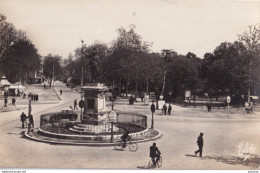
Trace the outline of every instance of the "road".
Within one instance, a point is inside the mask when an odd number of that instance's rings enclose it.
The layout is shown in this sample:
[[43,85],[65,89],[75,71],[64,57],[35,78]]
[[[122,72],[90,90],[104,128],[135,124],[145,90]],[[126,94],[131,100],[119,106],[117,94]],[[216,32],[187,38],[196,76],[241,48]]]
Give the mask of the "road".
[[[154,118],[154,124],[156,129],[162,132],[163,136],[155,141],[162,154],[163,160],[163,165],[161,169],[250,169],[254,169],[258,168],[260,162],[259,155],[260,132],[259,119],[237,119],[215,118],[201,118],[201,114],[206,114],[205,110],[196,112],[188,111],[191,108],[183,108],[172,104],[173,110],[173,115],[161,115],[161,111],[156,111]],[[21,132],[26,130],[21,128],[21,124],[19,116],[23,112],[28,113],[26,108],[21,110],[9,112],[4,112],[0,113],[0,131],[1,135],[0,150],[0,167],[3,168],[9,167],[14,168],[71,168],[76,169],[80,168],[125,169],[147,169],[147,165],[149,161],[149,148],[154,141],[139,143],[139,148],[137,152],[132,152],[127,149],[122,151],[114,150],[114,147],[93,147],[65,145],[55,145],[32,141],[22,137]],[[74,98],[80,100],[80,94],[68,88],[63,84],[57,81],[55,85],[57,91],[63,90],[60,103],[46,104],[32,104],[32,111],[35,121],[35,126],[38,127],[40,115],[44,113],[51,112],[60,111],[62,108],[72,106]],[[144,106],[140,103],[134,105],[120,104],[116,105],[114,109],[130,111],[146,114],[148,117],[148,126],[151,126],[151,118],[149,106]],[[245,155],[238,156],[239,144],[244,141],[248,142],[254,149],[252,154],[243,162]],[[204,145],[202,158],[194,157],[194,151],[197,150],[196,140],[200,132],[204,132]],[[176,110],[176,116],[174,115]]]

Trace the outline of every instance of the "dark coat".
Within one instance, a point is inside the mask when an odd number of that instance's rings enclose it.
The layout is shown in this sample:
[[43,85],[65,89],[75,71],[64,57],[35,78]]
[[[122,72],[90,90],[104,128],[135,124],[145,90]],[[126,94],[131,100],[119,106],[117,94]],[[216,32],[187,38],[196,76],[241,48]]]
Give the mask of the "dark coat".
[[27,117],[26,118],[26,114],[22,113],[20,117],[21,119],[21,121],[25,121]]
[[151,146],[150,149],[150,157],[155,157],[157,153],[160,154],[161,154],[159,150],[156,146]]
[[168,112],[171,112],[172,109],[171,105],[169,105],[168,110]]
[[201,146],[202,147],[204,142],[203,141],[203,137],[204,136],[200,135],[197,140],[198,147],[199,146]]
[[29,123],[33,124],[34,122],[33,117],[30,113],[28,116],[29,120]]

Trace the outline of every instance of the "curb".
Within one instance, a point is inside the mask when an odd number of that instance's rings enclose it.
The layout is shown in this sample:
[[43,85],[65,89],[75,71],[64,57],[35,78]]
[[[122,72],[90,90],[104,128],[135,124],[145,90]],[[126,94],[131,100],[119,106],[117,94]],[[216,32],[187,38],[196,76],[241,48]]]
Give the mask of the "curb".
[[[115,145],[113,141],[113,143],[104,143],[84,142],[85,143],[77,142],[76,143],[72,141],[65,142],[67,141],[59,141],[47,140],[36,138],[32,136],[31,137],[28,133],[27,134],[25,130],[23,133],[23,135],[27,138],[38,142],[42,142],[52,144],[69,145],[87,146],[100,147],[104,147],[113,146]],[[134,140],[133,141],[133,142],[138,143],[146,142],[151,141],[158,139],[162,136],[162,133],[160,131],[156,130],[157,131],[160,133],[158,135],[148,139]]]
[[63,100],[62,99],[57,93],[56,89],[54,87],[53,90],[55,94],[59,100]]

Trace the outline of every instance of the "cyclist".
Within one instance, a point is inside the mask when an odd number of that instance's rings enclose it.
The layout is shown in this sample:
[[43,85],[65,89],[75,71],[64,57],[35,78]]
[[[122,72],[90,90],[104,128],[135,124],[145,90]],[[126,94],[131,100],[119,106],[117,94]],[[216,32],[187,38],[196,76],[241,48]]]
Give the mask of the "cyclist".
[[[158,163],[159,158],[161,153],[157,147],[156,148],[156,143],[152,143],[154,144],[150,147],[150,156],[152,159],[154,168],[156,165],[157,162]],[[156,158],[156,162],[155,161],[155,156]]]
[[127,147],[126,146],[126,141],[131,139],[131,137],[129,135],[130,132],[128,131],[126,131],[124,135],[121,136],[121,138],[123,142],[123,148]]

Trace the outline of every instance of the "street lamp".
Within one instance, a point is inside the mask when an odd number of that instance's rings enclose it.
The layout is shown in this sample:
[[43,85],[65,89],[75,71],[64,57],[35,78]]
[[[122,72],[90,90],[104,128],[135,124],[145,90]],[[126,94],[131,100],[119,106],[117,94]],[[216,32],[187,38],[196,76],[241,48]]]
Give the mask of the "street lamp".
[[163,95],[160,95],[159,99],[160,98],[161,101],[163,99]]

